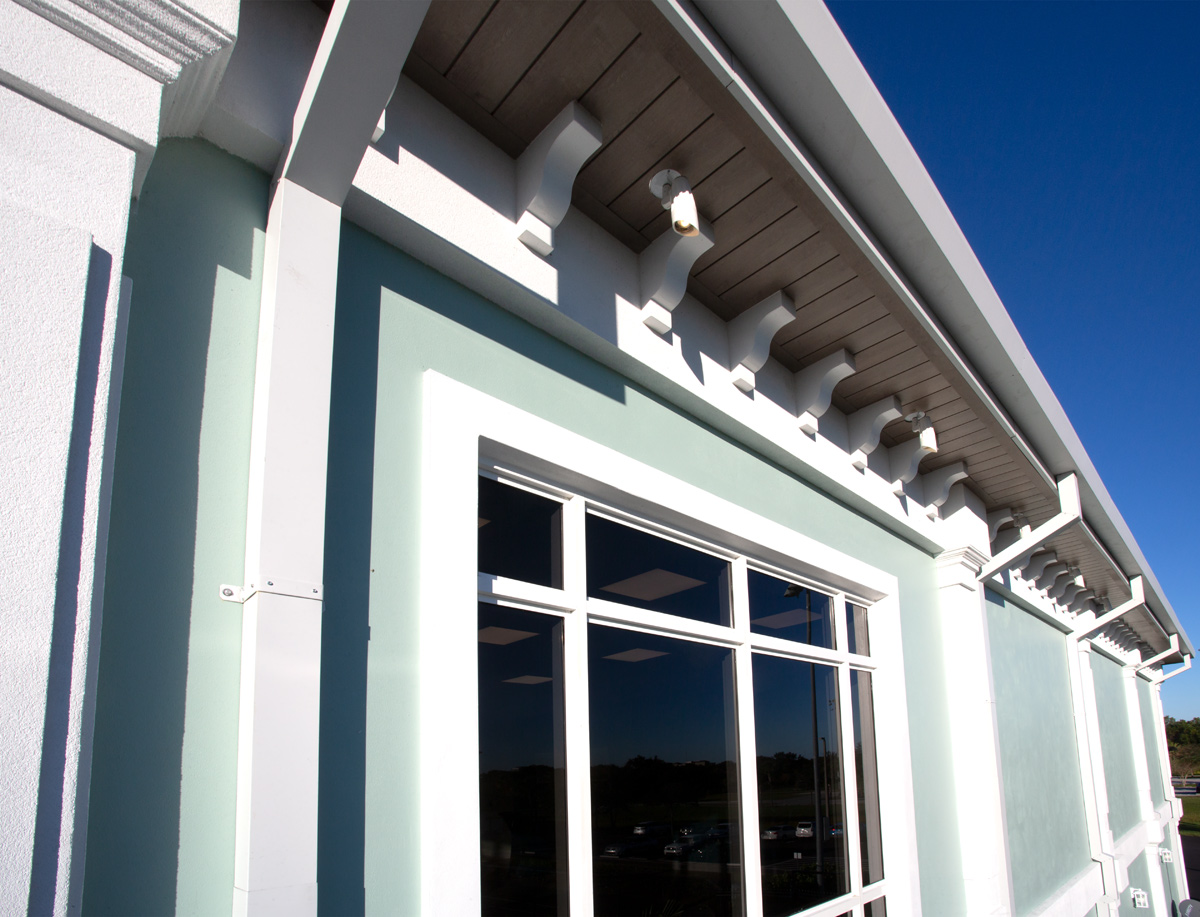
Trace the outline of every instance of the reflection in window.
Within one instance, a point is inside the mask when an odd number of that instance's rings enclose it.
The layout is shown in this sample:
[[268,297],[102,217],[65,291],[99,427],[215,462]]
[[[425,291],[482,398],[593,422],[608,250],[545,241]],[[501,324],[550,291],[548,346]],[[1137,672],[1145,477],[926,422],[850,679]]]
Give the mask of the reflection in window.
[[848,644],[847,648],[849,652],[864,655],[870,655],[867,620],[867,609],[847,602],[846,607],[846,618],[848,638]]
[[483,476],[479,480],[478,536],[479,572],[486,573],[555,588],[562,587],[562,503]]
[[831,597],[751,569],[748,574],[750,625],[753,632],[828,648],[833,648]]
[[862,871],[864,884],[869,884],[883,879],[883,865],[875,734],[871,674],[865,671],[850,670],[851,698],[855,748]]
[[669,540],[588,513],[586,527],[588,596],[716,624],[728,625],[730,597],[728,561]]
[[865,910],[865,917],[886,917],[886,906],[884,898],[879,898],[867,904]]
[[742,913],[741,842],[738,815],[732,650],[723,648],[594,624],[588,630],[595,914],[599,917],[649,914],[732,915]]
[[567,915],[568,909],[567,852],[562,683],[562,622],[555,617],[482,603],[478,607],[478,663],[482,915],[486,917],[517,917],[523,915]]
[[753,655],[753,671],[764,914],[768,917],[791,914],[849,892],[849,881],[841,769],[836,670],[829,666],[757,654]]

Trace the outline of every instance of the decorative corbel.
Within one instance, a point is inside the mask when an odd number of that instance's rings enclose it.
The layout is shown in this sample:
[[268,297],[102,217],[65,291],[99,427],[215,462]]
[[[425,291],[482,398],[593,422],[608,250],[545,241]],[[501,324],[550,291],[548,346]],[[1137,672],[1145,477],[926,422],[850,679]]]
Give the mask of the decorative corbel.
[[802,431],[809,435],[815,435],[818,429],[818,420],[829,408],[834,390],[837,384],[854,373],[856,369],[854,356],[848,350],[842,349],[811,364],[794,375],[799,425]]
[[1078,579],[1066,587],[1058,598],[1059,604],[1068,609],[1073,603],[1077,596],[1086,589],[1086,584],[1082,581],[1082,577]]
[[1019,514],[1014,510],[1010,508],[1005,508],[991,512],[987,516],[987,521],[989,532],[989,543],[994,542],[996,538],[1000,528],[1008,523],[1016,521]]
[[1097,604],[1097,598],[1093,589],[1085,589],[1076,593],[1075,596],[1067,607],[1068,611],[1077,616],[1077,617],[1087,611],[1090,605],[1097,610],[1092,613],[1097,614],[1102,613]]
[[1057,486],[1060,504],[1060,512],[1043,524],[1018,541],[1002,550],[989,562],[983,567],[978,576],[980,581],[990,578],[1002,570],[1008,569],[1019,559],[1060,532],[1080,521],[1082,517],[1078,480],[1074,473],[1060,476]]
[[1171,634],[1169,637],[1169,647],[1165,650],[1138,664],[1134,672],[1136,672],[1158,663],[1172,655],[1179,654],[1179,639],[1178,634]]
[[893,491],[898,494],[902,493],[905,484],[913,480],[917,475],[921,461],[927,456],[937,452],[936,434],[932,426],[925,426],[912,439],[904,441],[889,449],[888,455],[892,480]]
[[770,344],[777,333],[796,318],[795,305],[783,291],[777,291],[727,323],[726,327],[730,354],[730,366],[734,384],[744,392],[749,393],[755,389],[755,375],[765,364],[769,355]]
[[850,414],[847,418],[848,444],[853,465],[860,470],[866,468],[868,455],[878,447],[882,430],[889,423],[902,417],[902,411],[899,400],[896,396],[888,396]]
[[701,217],[698,223],[699,234],[692,236],[682,236],[669,227],[639,255],[639,272],[643,319],[645,324],[660,335],[671,331],[672,323],[671,313],[681,300],[686,290],[687,279],[693,265],[714,243],[715,237],[711,225]]
[[[1099,630],[1128,613],[1144,605],[1145,601],[1144,579],[1140,576],[1130,577],[1129,584],[1131,596],[1130,600],[1118,606],[1107,613],[1094,619],[1089,623],[1081,624],[1074,629],[1074,634],[1077,639],[1082,639]],[[1086,593],[1079,593],[1071,606],[1073,610],[1087,600],[1083,598]]]
[[1042,573],[1035,581],[1035,585],[1038,590],[1045,591],[1049,589],[1052,585],[1060,576],[1069,572],[1069,568],[1067,564],[1062,562],[1057,562],[1046,567]]
[[927,507],[934,508],[942,506],[949,498],[950,491],[954,484],[961,482],[969,477],[966,463],[960,461],[929,472],[921,476],[924,489],[925,503]]
[[1039,577],[1044,569],[1051,563],[1057,559],[1056,552],[1048,551],[1037,553],[1031,556],[1021,570],[1023,578],[1027,581],[1032,581]]
[[1055,601],[1060,601],[1065,593],[1073,587],[1077,587],[1082,588],[1079,578],[1080,569],[1076,566],[1069,566],[1067,573],[1065,577],[1061,576],[1055,581],[1047,592],[1048,598]]
[[553,231],[564,217],[570,205],[573,184],[584,163],[603,143],[600,123],[577,102],[572,101],[549,123],[518,158],[516,168],[516,204],[518,237],[528,247],[544,257],[553,251]]

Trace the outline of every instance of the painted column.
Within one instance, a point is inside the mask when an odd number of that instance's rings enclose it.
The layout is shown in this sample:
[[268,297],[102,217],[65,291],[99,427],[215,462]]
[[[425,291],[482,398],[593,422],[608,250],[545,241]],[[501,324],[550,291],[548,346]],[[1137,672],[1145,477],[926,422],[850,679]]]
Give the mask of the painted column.
[[291,143],[283,155],[269,215],[254,397],[244,587],[222,587],[223,597],[244,602],[233,911],[237,915],[315,915],[317,906],[317,857],[319,706],[326,477],[334,323],[342,205],[428,6],[428,2],[381,3],[338,0],[331,12],[295,114]]
[[942,511],[944,523],[961,547],[946,551],[937,558],[944,662],[952,724],[952,751],[960,849],[969,914],[1012,915],[1012,898],[1002,782],[983,589],[976,577],[990,557],[986,513],[980,499],[961,484],[955,485]]
[[233,45],[237,5],[152,0],[110,8],[101,31],[85,5],[2,1],[0,8],[0,400],[0,589],[5,598],[0,617],[0,815],[0,913],[78,913],[82,893],[97,663],[108,531],[109,501],[130,283],[121,276],[129,211],[160,137],[163,88]]

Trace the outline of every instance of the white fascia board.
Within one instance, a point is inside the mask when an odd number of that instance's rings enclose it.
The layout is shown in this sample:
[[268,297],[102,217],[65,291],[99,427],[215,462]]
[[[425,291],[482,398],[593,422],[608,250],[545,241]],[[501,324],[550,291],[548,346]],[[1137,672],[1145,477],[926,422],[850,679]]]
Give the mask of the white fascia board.
[[695,9],[660,0],[658,5],[693,17],[692,24],[710,32],[710,51],[732,55],[726,60],[749,78],[744,85],[758,94],[814,157],[846,204],[875,239],[967,359],[971,369],[998,400],[1051,474],[1079,472],[1084,513],[1097,535],[1120,562],[1125,576],[1143,575],[1147,579],[1149,604],[1156,617],[1170,622],[1167,629],[1180,634],[1188,650],[1192,647],[1139,546],[1113,501],[1063,409],[1021,337],[966,238],[906,136],[824,4],[814,0],[758,0],[736,4],[695,0]]
[[800,430],[796,414],[793,376],[773,359],[756,375],[756,390],[748,396],[731,383],[725,323],[688,295],[674,312],[674,332],[661,336],[647,328],[641,317],[637,256],[573,208],[560,226],[553,254],[543,259],[519,242],[513,217],[515,165],[509,158],[402,76],[388,110],[388,121],[405,124],[404,146],[368,147],[344,206],[345,217],[761,453],[925,550],[940,554],[949,534],[914,501],[896,496],[889,479],[855,469],[836,431],[839,412],[832,408],[821,420],[821,433],[811,438]]

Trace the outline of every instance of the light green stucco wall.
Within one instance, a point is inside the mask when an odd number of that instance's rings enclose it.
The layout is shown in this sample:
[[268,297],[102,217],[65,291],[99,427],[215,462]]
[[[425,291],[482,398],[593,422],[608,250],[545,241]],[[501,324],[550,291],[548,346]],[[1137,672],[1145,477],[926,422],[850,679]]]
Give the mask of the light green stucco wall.
[[1163,766],[1158,738],[1164,728],[1162,722],[1155,716],[1151,693],[1153,689],[1147,681],[1139,677],[1135,680],[1137,687],[1142,730],[1145,746],[1152,803],[1156,811],[1166,800],[1163,776]]
[[1138,791],[1131,739],[1131,733],[1126,694],[1125,677],[1121,666],[1097,652],[1091,652],[1091,665],[1094,681],[1111,830],[1117,841],[1140,821]]
[[[934,565],[926,554],[598,364],[351,225],[343,228],[335,344],[335,395],[331,428],[339,432],[331,451],[331,484],[360,475],[339,494],[347,516],[331,521],[329,543],[356,544],[338,557],[341,568],[353,572],[359,602],[369,586],[370,637],[365,684],[365,746],[362,763],[344,747],[337,752],[345,767],[365,773],[365,897],[368,913],[413,911],[417,893],[416,765],[415,682],[417,551],[417,508],[420,500],[421,374],[431,368],[885,569],[899,577],[921,874],[925,913],[964,913],[964,893],[951,786],[948,713],[942,667]],[[347,896],[353,892],[354,857],[343,856],[342,887]],[[364,607],[343,610],[355,633],[365,633]],[[360,679],[358,650],[349,649],[349,681]],[[369,544],[353,529],[368,517],[372,523]],[[337,898],[322,892],[323,909],[336,910]]]
[[1058,630],[989,590],[986,603],[988,633],[1001,759],[1007,834],[1017,915],[1027,914],[1086,868],[1090,860],[1082,782],[1076,743],[1066,637]]
[[115,463],[100,654],[83,911],[87,914],[229,914],[232,906],[235,780],[241,625],[239,608],[216,598],[220,582],[242,583],[250,424],[268,181],[265,175],[201,142],[164,141],[157,153],[129,230],[124,269],[133,283]]
[[1155,906],[1153,891],[1150,886],[1150,866],[1147,853],[1143,852],[1136,857],[1129,865],[1129,886],[1120,894],[1119,917],[1144,917],[1148,912],[1142,908],[1133,907],[1131,890],[1137,888],[1146,891],[1150,897],[1151,909],[1149,913],[1153,913]]

